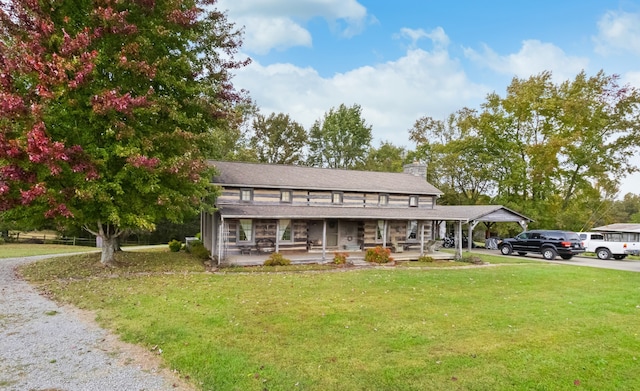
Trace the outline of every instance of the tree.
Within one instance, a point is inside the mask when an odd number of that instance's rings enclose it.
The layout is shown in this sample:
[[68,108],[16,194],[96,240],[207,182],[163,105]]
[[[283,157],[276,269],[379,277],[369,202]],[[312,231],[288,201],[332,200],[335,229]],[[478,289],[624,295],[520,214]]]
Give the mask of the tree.
[[112,264],[118,237],[131,229],[151,230],[160,219],[178,222],[207,206],[207,197],[211,195],[209,180],[212,171],[205,159],[214,154],[218,136],[233,127],[233,122],[246,99],[243,93],[233,90],[229,71],[247,63],[233,59],[241,43],[240,34],[223,14],[213,9],[216,1],[112,0],[49,2],[15,0],[0,6],[0,111],[0,210],[13,219],[52,219],[61,225],[78,225],[102,239],[102,263]]
[[390,141],[380,142],[380,148],[372,148],[369,150],[363,163],[356,166],[357,169],[369,171],[392,172],[402,172],[404,164],[408,163],[406,157],[407,154],[405,148],[393,145]]
[[626,86],[618,86],[618,76],[607,76],[602,72],[588,78],[583,71],[572,80],[557,85],[551,82],[551,73],[546,72],[526,80],[514,79],[509,87],[505,99],[490,95],[478,124],[482,132],[493,140],[495,155],[499,157],[501,170],[497,170],[498,201],[519,204],[521,210],[528,212],[543,225],[579,229],[584,223],[585,215],[604,199],[613,199],[621,177],[638,169],[629,162],[640,140],[640,124],[639,115],[640,95],[636,89]]
[[342,104],[336,109],[332,108],[329,112],[325,114],[323,119],[315,122],[309,133],[309,155],[307,159],[307,164],[312,166],[333,168],[352,169],[359,164],[363,164],[372,139],[371,126],[367,126],[361,115],[361,107],[357,104],[349,107]]
[[303,151],[307,141],[307,134],[303,126],[291,119],[288,115],[281,113],[277,114],[273,113],[266,117],[258,113],[253,122],[253,135],[250,140],[251,147],[257,155],[257,160],[262,163],[279,164],[299,164],[303,163],[304,159]]
[[429,162],[432,182],[444,192],[443,201],[454,203],[478,203],[490,197],[493,202],[513,208],[535,219],[538,226],[579,230],[588,222],[589,216],[606,202],[611,202],[617,193],[620,179],[626,174],[638,170],[629,162],[640,141],[640,94],[637,89],[618,85],[618,76],[607,76],[602,72],[588,78],[583,71],[572,80],[555,85],[548,71],[526,79],[513,79],[504,98],[496,93],[488,94],[486,101],[478,112],[465,108],[452,115],[445,121],[438,121],[428,117],[420,118],[410,131],[410,138],[417,143],[417,148]]
[[429,152],[429,159],[432,163],[429,167],[431,183],[444,192],[439,203],[452,205],[465,204],[476,204],[486,201],[486,196],[492,189],[494,185],[493,164],[494,157],[491,153],[487,141],[479,132],[477,128],[477,113],[473,110],[464,108],[449,116],[446,121],[439,121],[429,117],[420,118],[409,131],[411,140],[417,143],[421,149]]

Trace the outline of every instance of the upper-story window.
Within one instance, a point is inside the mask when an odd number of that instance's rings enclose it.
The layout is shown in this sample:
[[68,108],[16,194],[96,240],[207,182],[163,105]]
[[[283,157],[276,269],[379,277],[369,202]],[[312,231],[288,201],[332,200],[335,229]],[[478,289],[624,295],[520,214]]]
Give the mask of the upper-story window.
[[384,206],[388,205],[389,201],[389,195],[387,194],[380,194],[378,198],[378,205],[380,206]]
[[418,197],[417,195],[413,195],[409,197],[409,206],[412,207],[417,207],[418,205]]
[[280,202],[285,203],[291,203],[292,201],[292,191],[290,190],[281,190],[280,197]]
[[332,204],[342,204],[343,202],[343,193],[341,192],[333,192],[332,195]]
[[246,202],[250,202],[252,200],[253,196],[253,190],[251,189],[241,189],[240,192],[240,201]]

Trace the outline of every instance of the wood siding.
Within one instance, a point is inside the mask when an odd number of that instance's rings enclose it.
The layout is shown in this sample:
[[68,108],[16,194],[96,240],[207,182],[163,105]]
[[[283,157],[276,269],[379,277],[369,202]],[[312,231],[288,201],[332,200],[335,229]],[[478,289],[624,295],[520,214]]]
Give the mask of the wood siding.
[[[412,194],[388,194],[388,205],[378,205],[380,193],[342,192],[342,204],[332,204],[332,191],[312,191],[286,190],[292,192],[291,202],[280,202],[281,191],[277,189],[253,189],[253,197],[251,201],[240,201],[240,192],[241,188],[228,188],[223,190],[221,194],[217,199],[217,204],[221,205],[228,204],[278,205],[292,205],[350,207],[402,208],[409,208],[409,199]],[[435,202],[435,196],[419,196],[418,208],[424,208],[433,209]]]

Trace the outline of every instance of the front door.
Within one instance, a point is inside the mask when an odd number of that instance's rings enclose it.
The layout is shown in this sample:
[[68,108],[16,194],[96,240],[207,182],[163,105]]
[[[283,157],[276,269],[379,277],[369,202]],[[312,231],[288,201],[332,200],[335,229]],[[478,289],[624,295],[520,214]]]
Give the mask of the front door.
[[340,226],[340,247],[344,249],[351,250],[355,250],[359,248],[357,236],[358,232],[358,223],[354,221],[341,221]]

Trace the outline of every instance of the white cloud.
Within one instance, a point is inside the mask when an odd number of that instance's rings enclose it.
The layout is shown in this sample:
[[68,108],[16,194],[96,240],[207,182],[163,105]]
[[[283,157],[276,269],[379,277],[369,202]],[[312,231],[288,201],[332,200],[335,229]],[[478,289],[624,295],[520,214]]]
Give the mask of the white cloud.
[[283,50],[292,47],[297,46],[312,47],[312,38],[310,33],[299,25],[286,18],[274,18],[270,19],[251,17],[245,17],[242,22],[245,23],[245,31],[243,49],[256,54],[267,54],[271,49]]
[[312,43],[311,33],[304,27],[305,22],[316,17],[324,18],[335,33],[346,37],[350,37],[360,33],[364,28],[368,17],[366,8],[354,0],[220,0],[217,4],[218,9],[227,10],[230,18],[240,26],[244,26],[245,32],[243,49],[258,54],[265,54],[274,49],[281,50],[297,46],[311,47]]
[[575,78],[575,75],[587,68],[590,59],[582,57],[568,56],[561,48],[549,43],[543,43],[537,40],[524,40],[520,52],[507,55],[499,55],[486,45],[481,53],[468,48],[464,51],[467,58],[479,64],[497,72],[508,75],[514,75],[520,78],[527,78],[545,71],[551,71],[556,82]]
[[399,34],[394,35],[397,38],[409,38],[411,41],[410,48],[412,49],[416,48],[419,40],[423,38],[427,38],[431,40],[436,48],[445,48],[450,44],[449,38],[441,27],[438,27],[428,33],[422,29],[418,29],[402,28]]
[[408,145],[408,130],[419,117],[426,116],[443,119],[449,114],[465,106],[474,107],[483,100],[490,88],[470,82],[457,61],[451,58],[446,50],[435,50],[431,52],[417,49],[409,51],[402,57],[394,61],[359,68],[324,79],[312,68],[302,68],[289,64],[277,64],[266,66],[255,63],[237,72],[234,83],[239,88],[247,88],[263,113],[280,112],[288,114],[295,120],[308,128],[331,108],[343,103],[347,105],[359,104],[362,108],[365,121],[372,126],[374,138],[379,141],[389,140],[398,145]]
[[640,55],[640,14],[623,12],[610,11],[605,13],[598,23],[598,34],[594,39],[596,52],[604,56],[614,53],[631,53],[636,55]]

